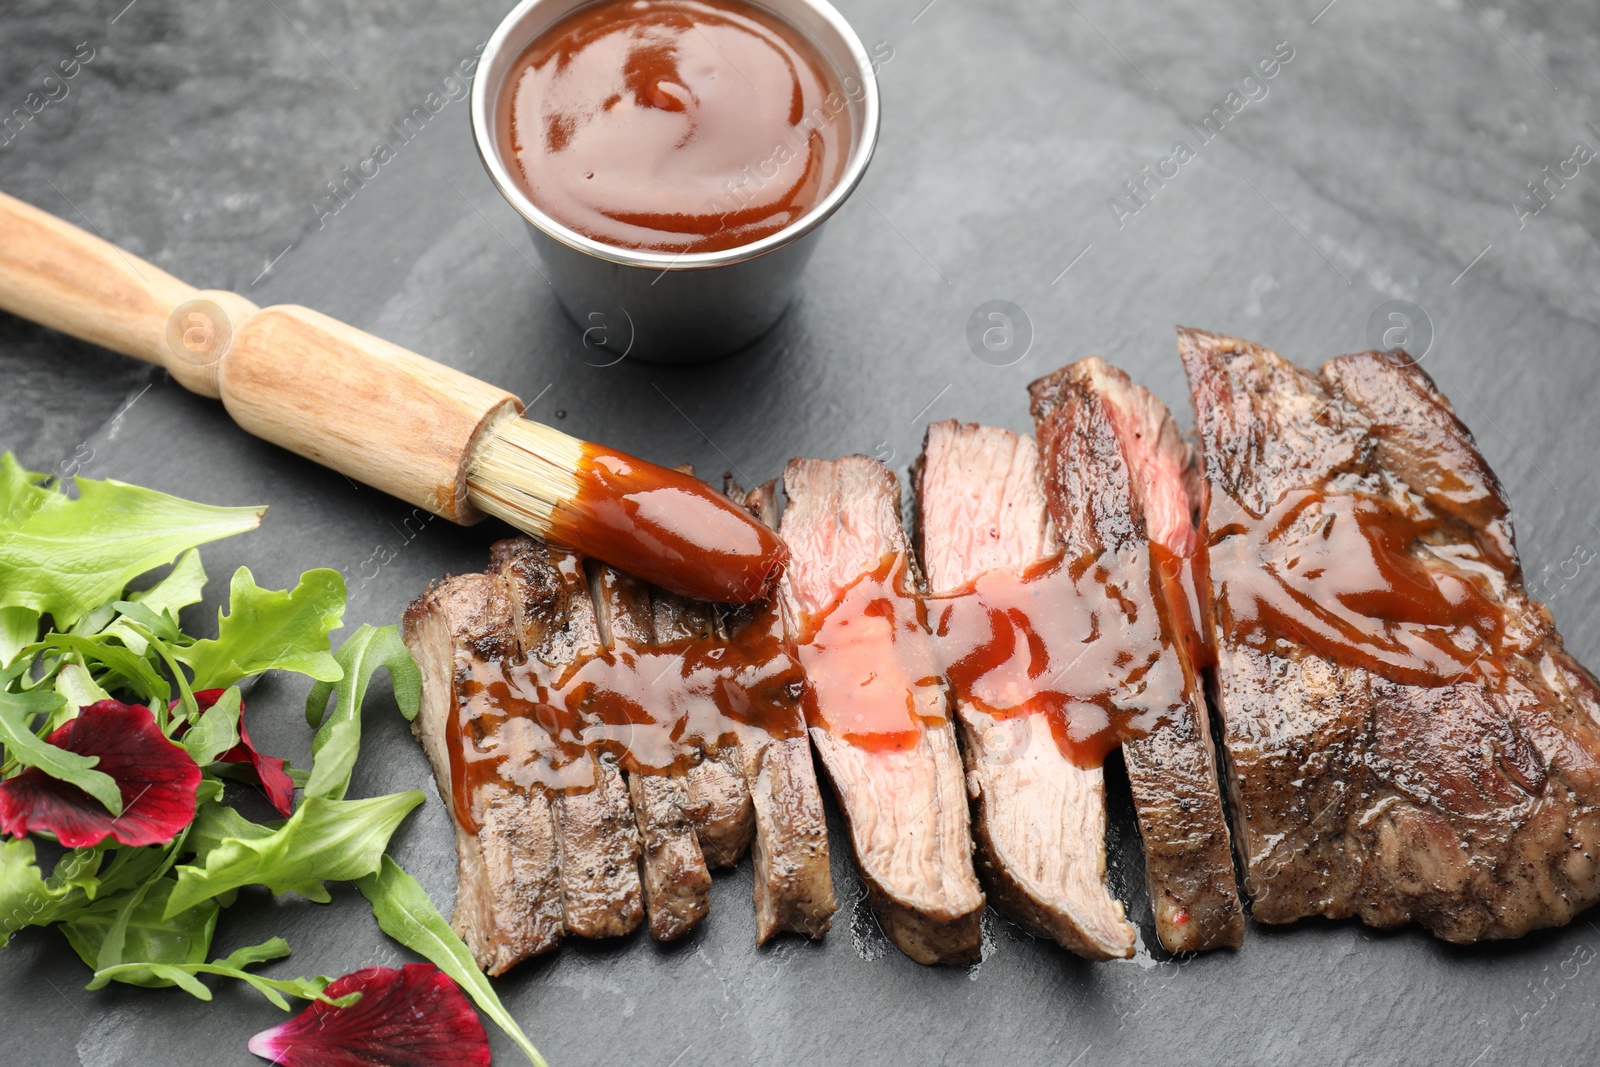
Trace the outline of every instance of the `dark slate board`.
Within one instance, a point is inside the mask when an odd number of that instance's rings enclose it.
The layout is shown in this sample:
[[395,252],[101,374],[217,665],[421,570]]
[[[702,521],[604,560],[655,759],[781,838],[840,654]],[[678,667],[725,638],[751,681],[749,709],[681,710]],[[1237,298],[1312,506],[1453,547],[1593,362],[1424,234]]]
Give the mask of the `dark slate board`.
[[[339,130],[330,158],[352,161],[435,80],[427,70],[397,79],[385,42],[400,40],[441,76],[495,21],[481,5],[445,4],[461,21],[428,20],[422,4],[389,33],[376,4],[339,15],[288,4],[303,26],[333,34],[332,61],[372,81],[352,95],[271,16],[157,11],[142,59],[164,35],[245,50],[237,64],[211,51],[173,52],[152,82],[118,78],[114,47],[95,73],[106,104],[40,133],[33,157],[0,156],[11,191],[68,214],[43,179],[59,177],[109,233],[198,283],[239,287],[260,303],[302,302],[520,393],[537,418],[632,451],[757,483],[795,454],[873,453],[900,470],[913,459],[927,420],[953,416],[1027,429],[1024,383],[1070,359],[1099,351],[1188,414],[1170,327],[1180,322],[1248,336],[1308,365],[1367,345],[1367,319],[1388,299],[1421,305],[1435,334],[1426,360],[1510,488],[1530,576],[1554,575],[1579,545],[1600,545],[1592,420],[1600,389],[1599,181],[1588,167],[1521,229],[1510,201],[1577,142],[1597,143],[1580,104],[1600,90],[1595,10],[1523,2],[1485,13],[1450,1],[1402,12],[1371,4],[1161,3],[1125,10],[1106,3],[856,0],[842,5],[868,42],[889,40],[882,146],[864,185],[830,225],[792,312],[753,350],[707,367],[595,366],[530,263],[527,237],[478,169],[462,107],[454,105],[322,229],[302,221],[326,158],[265,166],[226,152],[226,117],[302,146],[308,121]],[[1600,931],[1591,918],[1508,945],[1452,949],[1415,930],[1381,934],[1347,922],[1250,929],[1244,949],[1178,962],[1144,950],[1133,961],[1089,965],[990,916],[985,962],[973,969],[922,969],[890,948],[865,909],[835,826],[835,876],[843,906],[827,941],[754,948],[749,865],[718,877],[710,920],[684,943],[574,944],[499,981],[502,997],[555,1065],[781,1061],[853,1064],[994,1063],[1593,1063]],[[350,624],[391,622],[433,576],[480,567],[499,527],[405,526],[410,509],[237,432],[219,407],[160,380],[90,437],[87,470],[218,503],[272,505],[262,530],[204,551],[215,587],[238,565],[279,586],[313,565],[337,566],[351,578]],[[41,1064],[248,1064],[245,1038],[282,1017],[252,992],[225,986],[208,1007],[174,991],[82,990],[88,974],[56,933],[30,931],[0,957],[8,1059]],[[33,375],[0,406],[0,447],[23,447],[37,466],[73,454],[66,399],[99,382],[98,421],[115,409],[104,356],[8,319],[0,346]],[[325,907],[248,893],[221,923],[219,951],[283,933],[296,953],[269,973],[334,973],[404,959],[351,892]],[[427,765],[389,700],[371,700],[354,796],[427,785]],[[448,912],[455,872],[445,809],[431,796],[396,837],[396,853]],[[308,758],[300,680],[269,679],[250,694],[252,732],[267,750]],[[964,338],[969,313],[991,298],[1022,306],[1035,336],[1026,357],[1000,368],[976,359]],[[1290,41],[1295,58],[1207,145],[1191,129],[1277,41]],[[1594,568],[1545,593],[1575,653],[1600,664]],[[1180,138],[1199,152],[1120,227],[1106,201]],[[1114,795],[1113,881],[1151,940],[1132,814]],[[61,27],[26,43],[27,64],[110,18],[86,9],[17,23]],[[217,167],[178,151],[168,105],[182,97]],[[222,205],[226,189],[252,191],[259,226],[230,235]],[[198,185],[205,242],[179,227],[184,186]],[[130,157],[126,191],[101,146]],[[253,274],[289,243],[294,247],[252,288]],[[493,1033],[499,1063],[517,1062],[513,1047]],[[27,77],[6,75],[8,95],[27,92]],[[195,103],[215,94],[225,119]],[[310,76],[317,94],[282,88]]]

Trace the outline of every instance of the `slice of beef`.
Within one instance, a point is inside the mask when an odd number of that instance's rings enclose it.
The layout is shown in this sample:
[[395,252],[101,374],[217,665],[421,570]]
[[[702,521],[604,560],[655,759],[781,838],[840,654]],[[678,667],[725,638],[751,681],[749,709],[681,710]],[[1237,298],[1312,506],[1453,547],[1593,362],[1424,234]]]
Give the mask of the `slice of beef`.
[[[773,600],[734,608],[724,620],[731,647],[737,651],[748,676],[744,689],[752,705],[746,722],[734,722],[742,771],[750,793],[756,830],[751,847],[754,870],[754,895],[758,944],[786,930],[819,939],[828,930],[837,907],[832,881],[826,819],[800,700],[803,677],[779,601]],[[727,492],[770,528],[779,525],[775,481],[746,493],[730,482]]]
[[[879,657],[865,647],[854,648],[851,663],[877,662],[871,674],[878,698],[900,706],[910,739],[904,747],[871,746],[850,740],[844,730],[812,722],[811,734],[848,822],[858,869],[883,931],[911,958],[921,963],[965,963],[979,959],[983,896],[972,867],[972,844],[960,757],[942,688],[926,679],[899,674],[896,661],[927,634],[901,633],[902,648],[883,635]],[[871,458],[852,456],[836,461],[793,459],[783,473],[788,502],[779,529],[792,554],[781,585],[786,609],[800,630],[819,624],[846,590],[874,573],[891,557],[908,563],[911,555],[901,523],[899,485],[893,474]],[[817,662],[803,643],[799,649],[821,717],[854,722],[885,710],[846,706],[869,697],[844,698],[820,688]],[[885,597],[896,612],[915,606],[910,590],[888,590]],[[919,650],[932,663],[931,644]]]
[[[708,866],[715,868],[734,866],[748,850],[755,831],[754,811],[744,774],[736,736],[730,727],[722,736],[705,738],[704,759],[686,771],[690,815]],[[656,643],[668,647],[698,642],[722,644],[727,640],[713,607],[657,589],[652,591],[653,626]]]
[[1158,938],[1170,952],[1197,951],[1241,944],[1244,930],[1207,711],[1195,661],[1197,647],[1183,566],[1196,544],[1185,480],[1190,454],[1167,409],[1157,398],[1097,357],[1089,357],[1031,384],[1030,392],[1044,468],[1045,495],[1069,559],[1089,554],[1124,554],[1148,571],[1148,580],[1127,592],[1129,612],[1155,612],[1159,658],[1138,692],[1127,692],[1121,701],[1154,724],[1147,734],[1125,738],[1122,748],[1145,852],[1148,883]]
[[[549,800],[538,789],[518,789],[496,780],[464,792],[468,808],[464,818],[458,808],[450,748],[460,743],[500,744],[505,723],[484,682],[519,651],[511,626],[511,607],[505,586],[490,574],[467,574],[436,582],[408,608],[403,620],[404,639],[422,674],[422,707],[413,725],[433,768],[438,789],[454,824],[458,862],[458,886],[453,926],[471,950],[478,966],[496,976],[521,960],[554,947],[563,934],[563,911],[554,823]],[[463,743],[462,725],[483,729],[468,732]]]
[[[638,866],[640,846],[627,785],[613,758],[582,749],[575,758],[582,786],[556,792],[553,800],[566,930],[586,938],[621,936],[634,930],[643,918]],[[581,557],[523,537],[510,544],[498,546],[493,557],[502,561],[501,573],[510,593],[514,628],[523,655],[555,679],[600,655],[601,642],[596,613]]]
[[1505,938],[1567,921],[1600,898],[1600,693],[1591,675],[1565,652],[1547,610],[1524,592],[1503,492],[1467,432],[1429,378],[1403,354],[1366,353],[1335,359],[1314,376],[1255,344],[1193,330],[1178,331],[1194,402],[1209,497],[1200,533],[1209,573],[1206,619],[1216,640],[1216,679],[1236,831],[1257,920],[1280,923],[1311,915],[1354,917],[1383,928],[1416,921],[1450,942]]
[[[656,940],[673,940],[692,930],[708,912],[711,877],[690,816],[690,795],[685,778],[674,767],[655,770],[634,767],[624,772],[642,845],[640,856],[640,873],[650,933]],[[647,585],[610,567],[598,564],[591,572],[591,586],[598,609],[601,636],[614,658],[650,651],[654,642],[651,591]],[[657,705],[643,710],[672,716],[673,708]],[[653,687],[669,700],[674,694],[658,685]]]
[[[1102,769],[1079,767],[1058,747],[1045,711],[1034,710],[1009,718],[995,717],[968,700],[958,699],[956,707],[966,765],[979,872],[990,900],[1001,914],[1091,960],[1132,956],[1136,932],[1106,885],[1106,815]],[[950,593],[992,571],[1017,573],[1060,552],[1044,499],[1034,440],[1005,430],[949,421],[930,425],[916,470],[918,552],[932,594]]]

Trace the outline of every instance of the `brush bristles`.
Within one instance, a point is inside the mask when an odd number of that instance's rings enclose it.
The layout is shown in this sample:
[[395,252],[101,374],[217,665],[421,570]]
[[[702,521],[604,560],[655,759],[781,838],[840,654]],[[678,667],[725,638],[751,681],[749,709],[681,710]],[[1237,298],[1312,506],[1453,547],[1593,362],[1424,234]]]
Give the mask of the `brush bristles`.
[[537,537],[545,537],[550,531],[554,509],[572,500],[579,491],[578,471],[583,459],[582,442],[542,424],[514,416],[503,419],[487,428],[474,453],[467,480],[469,501],[479,509]]

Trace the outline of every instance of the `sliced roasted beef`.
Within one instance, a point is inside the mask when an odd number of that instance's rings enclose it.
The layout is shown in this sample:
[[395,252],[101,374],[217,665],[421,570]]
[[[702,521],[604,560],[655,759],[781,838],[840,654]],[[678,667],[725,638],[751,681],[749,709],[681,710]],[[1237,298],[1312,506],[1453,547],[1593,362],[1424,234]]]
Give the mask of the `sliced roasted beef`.
[[[744,720],[735,723],[743,775],[750,791],[756,832],[751,847],[754,870],[754,893],[758,944],[786,930],[819,939],[829,928],[837,905],[833,889],[826,820],[800,698],[803,676],[780,602],[770,601],[734,608],[725,620],[731,646],[739,651],[748,680],[742,687],[749,702]],[[728,494],[748,508],[755,517],[774,529],[778,524],[775,482],[769,482],[748,494],[729,484]]]
[[867,457],[852,456],[836,461],[792,460],[783,474],[788,503],[779,528],[792,553],[782,584],[784,600],[799,634],[798,650],[807,675],[807,710],[812,736],[848,822],[858,868],[883,931],[911,958],[922,963],[965,963],[979,958],[983,896],[973,870],[971,837],[961,764],[947,702],[914,588],[915,574],[901,520],[899,486],[892,472]]
[[[1002,718],[958,696],[956,707],[966,765],[979,874],[992,904],[1006,917],[1088,959],[1131,957],[1136,933],[1106,885],[1106,811],[1101,767],[1079,767],[1058,747],[1045,711],[1035,708]],[[1041,487],[1037,449],[1032,438],[1003,430],[949,421],[930,425],[916,473],[918,552],[932,594],[951,593],[993,571],[1022,574],[1027,568],[1060,553]]]
[[1253,343],[1181,329],[1179,343],[1194,400],[1209,498],[1199,532],[1210,578],[1205,615],[1216,645],[1216,678],[1235,824],[1256,919],[1280,924],[1311,915],[1353,917],[1384,928],[1415,920],[1454,943],[1508,937],[1564,922],[1600,898],[1600,693],[1592,676],[1566,652],[1546,610],[1524,592],[1503,492],[1467,432],[1428,377],[1403,354],[1368,353],[1335,359],[1314,376]]
[[495,575],[471,574],[440,580],[410,606],[403,619],[404,640],[422,672],[422,704],[413,726],[432,764],[438,789],[454,824],[458,862],[458,886],[453,924],[481,968],[497,976],[522,959],[555,947],[563,932],[562,898],[552,805],[543,792],[493,780],[458,789],[452,771],[452,746],[513,744],[517,726],[505,722],[485,682],[518,653],[507,590]]
[[[686,770],[690,815],[708,866],[715,868],[734,866],[748,850],[755,831],[754,812],[744,775],[736,737],[730,724],[725,734],[703,738],[703,759]],[[653,625],[656,644],[666,647],[696,643],[724,643],[726,638],[714,608],[708,604],[690,601],[663,590],[652,590]]]
[[1184,567],[1196,544],[1185,480],[1189,452],[1168,411],[1157,398],[1097,357],[1090,356],[1030,385],[1044,472],[1045,493],[1068,559],[1121,555],[1146,572],[1124,592],[1130,623],[1139,613],[1153,613],[1159,624],[1152,633],[1151,666],[1139,686],[1116,698],[1150,725],[1148,730],[1125,738],[1122,747],[1145,852],[1150,895],[1159,939],[1169,951],[1196,951],[1241,944],[1243,925],[1206,707],[1195,661],[1197,648]]
[[[639,872],[639,839],[626,782],[612,757],[591,749],[579,748],[565,771],[578,785],[555,792],[553,801],[566,930],[587,939],[631,933],[643,918]],[[597,618],[582,560],[574,554],[525,538],[497,546],[494,557],[502,561],[501,573],[511,594],[512,618],[523,656],[540,675],[554,682],[600,655],[601,643]]]
[[[690,814],[690,790],[679,768],[644,769],[635,767],[624,771],[641,842],[640,873],[650,933],[658,940],[672,940],[686,934],[708,913],[711,878]],[[601,564],[592,571],[592,583],[603,639],[615,658],[648,652],[655,643],[651,591],[647,584]],[[673,715],[675,709],[655,705],[640,710],[647,714]],[[658,686],[650,688],[667,693]]]

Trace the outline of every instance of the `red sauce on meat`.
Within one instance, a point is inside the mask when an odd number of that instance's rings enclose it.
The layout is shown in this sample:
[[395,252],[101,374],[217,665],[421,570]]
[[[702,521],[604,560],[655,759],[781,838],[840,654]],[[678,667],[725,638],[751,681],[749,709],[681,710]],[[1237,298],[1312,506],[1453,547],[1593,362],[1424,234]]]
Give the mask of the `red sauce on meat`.
[[852,141],[851,116],[839,77],[814,46],[792,27],[763,8],[735,0],[604,0],[573,12],[546,30],[519,59],[500,109],[501,138],[529,197],[551,217],[587,237],[617,247],[683,253],[723,250],[757,241],[796,222],[828,194],[842,175]]
[[903,751],[915,748],[925,727],[946,722],[947,698],[939,664],[930,639],[926,606],[910,587],[907,560],[902,554],[889,554],[872,570],[845,588],[831,606],[808,620],[797,644],[806,679],[804,706],[807,723],[869,751]]
[[459,822],[476,833],[470,802],[481,786],[495,782],[549,794],[583,792],[597,784],[592,754],[612,759],[631,772],[682,774],[719,746],[736,738],[749,743],[800,736],[805,728],[800,702],[805,677],[789,646],[776,606],[770,602],[759,605],[729,639],[709,635],[642,648],[622,643],[559,670],[537,660],[478,662],[461,695],[488,694],[490,701],[462,701],[446,726],[454,799]]
[[585,442],[577,497],[553,512],[551,538],[663,588],[699,600],[744,604],[760,599],[781,572],[789,553],[776,534],[698,478]]
[[1181,662],[1167,651],[1173,639],[1152,597],[1158,595],[1147,552],[1131,552],[1068,561],[1058,558],[1040,562],[1019,574],[996,570],[951,593],[919,598],[908,590],[905,557],[892,553],[808,624],[798,647],[808,682],[805,700],[808,723],[873,752],[914,748],[925,726],[943,723],[950,696],[997,720],[1042,712],[1062,753],[1081,766],[1096,766],[1128,736],[1142,736],[1169,718],[1186,690]]
[[[1401,684],[1438,687],[1482,671],[1505,639],[1504,610],[1478,583],[1487,582],[1493,556],[1460,542],[1449,520],[1436,519],[1395,501],[1358,494],[1326,494],[1312,489],[1290,492],[1265,515],[1257,517],[1224,495],[1215,495],[1207,517],[1210,567],[1228,579],[1215,609],[1224,630],[1243,643],[1270,652],[1281,641],[1293,642],[1336,664],[1358,667]],[[1439,544],[1439,555],[1419,547]]]

